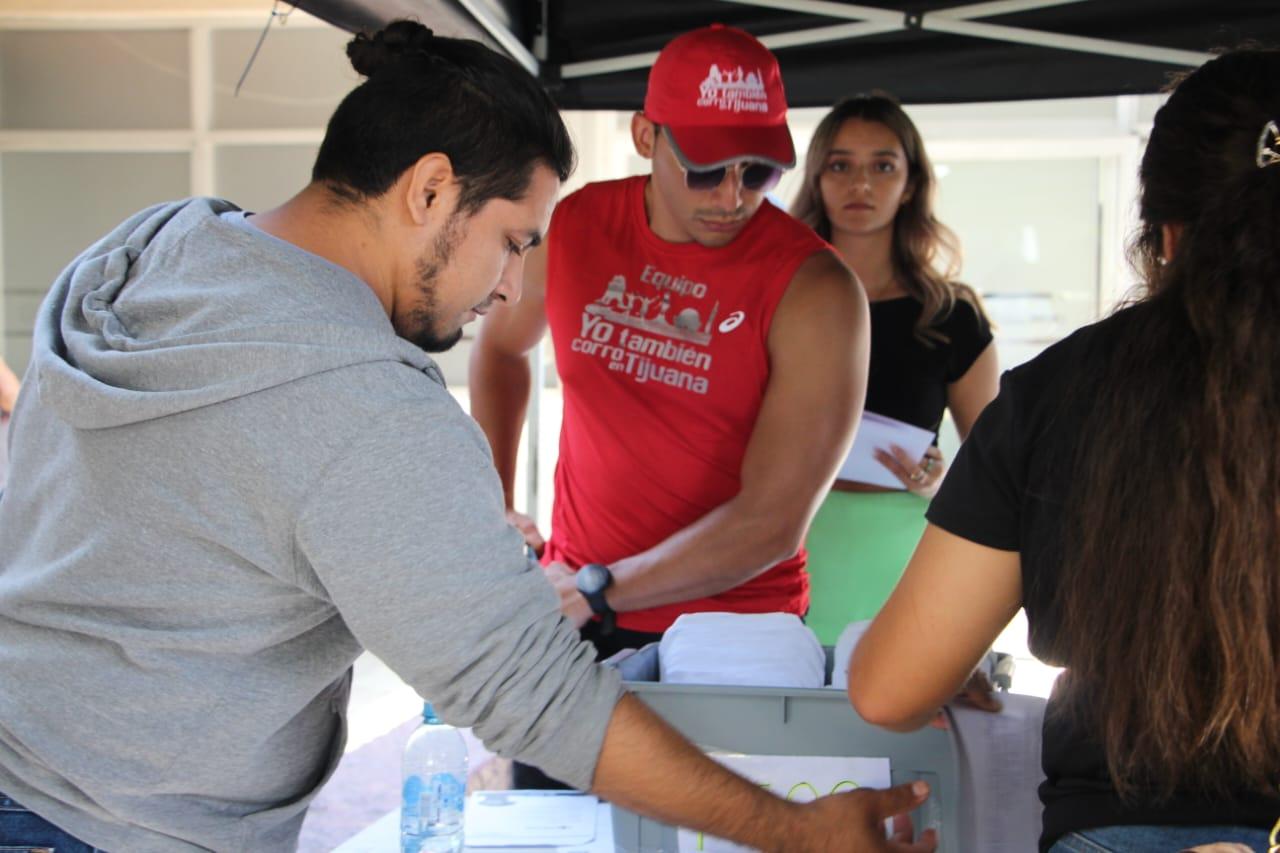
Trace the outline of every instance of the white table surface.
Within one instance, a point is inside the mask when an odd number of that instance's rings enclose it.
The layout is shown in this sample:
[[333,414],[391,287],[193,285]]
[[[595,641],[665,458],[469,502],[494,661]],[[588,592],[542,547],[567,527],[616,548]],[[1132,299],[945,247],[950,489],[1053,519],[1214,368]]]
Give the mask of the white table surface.
[[[611,806],[606,802],[597,803],[596,828],[595,838],[592,844],[561,847],[464,847],[465,853],[615,853]],[[399,853],[399,809],[389,813],[335,849],[332,853]]]

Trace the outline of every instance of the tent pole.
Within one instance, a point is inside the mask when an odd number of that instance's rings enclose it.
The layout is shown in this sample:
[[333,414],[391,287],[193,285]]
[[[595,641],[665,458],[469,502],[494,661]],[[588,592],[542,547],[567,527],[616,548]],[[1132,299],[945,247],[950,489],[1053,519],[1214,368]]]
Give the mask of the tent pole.
[[536,77],[539,73],[540,65],[539,61],[528,49],[516,35],[511,32],[504,23],[498,20],[486,6],[483,0],[458,0],[459,5],[463,7],[508,54]]
[[1083,2],[1085,0],[990,0],[992,1],[938,10],[928,14],[940,14],[950,18],[975,19],[1009,14]]
[[[725,0],[733,3],[843,19],[877,21],[894,24],[901,28],[906,17],[906,12],[825,0]],[[994,16],[1082,2],[1085,0],[992,0],[965,6],[936,10],[926,14],[968,19]]]
[[[1177,65],[1198,66],[1212,57],[1207,53],[1039,31],[974,21],[969,18],[1006,14],[1074,3],[1082,0],[994,0],[926,13],[915,20],[914,25],[921,29],[979,38]],[[771,49],[781,49],[825,42],[847,40],[906,29],[906,17],[900,12],[819,0],[724,0],[741,5],[765,7],[861,21],[857,23],[843,24],[764,36],[760,40]],[[559,72],[563,80],[651,67],[659,52],[652,52],[565,64]],[[477,0],[461,0],[469,8]]]
[[[852,39],[864,36],[896,31],[902,28],[902,21],[897,17],[892,24],[885,22],[844,24],[765,36],[760,39],[768,48],[777,49],[838,40]],[[639,54],[634,54],[607,59],[586,61],[566,64],[560,68],[560,78],[566,79],[618,72],[649,67],[656,61],[658,51]]]
[[875,22],[844,24],[799,31],[762,36],[759,40],[772,50],[827,42],[853,39],[902,30],[902,21],[891,22]]
[[1109,40],[1037,31],[951,18],[944,10],[923,15],[920,25],[921,29],[974,37],[1053,48],[1179,65],[1198,66],[1212,57],[1207,53],[1149,46]]
[[[1073,3],[1081,0],[995,0],[986,2],[932,11],[919,16],[918,25],[921,29],[1054,48],[1180,65],[1197,66],[1211,58],[1211,54],[1099,39],[1042,32],[1029,29],[977,22],[969,19],[1032,10]],[[818,0],[725,0],[739,5],[758,6],[842,18],[896,23],[895,29],[906,28],[904,13],[871,7]]]
[[895,28],[902,28],[905,15],[900,11],[867,6],[849,4],[827,0],[726,0],[734,4],[770,8],[799,13],[818,15],[840,19],[874,21],[895,25]]

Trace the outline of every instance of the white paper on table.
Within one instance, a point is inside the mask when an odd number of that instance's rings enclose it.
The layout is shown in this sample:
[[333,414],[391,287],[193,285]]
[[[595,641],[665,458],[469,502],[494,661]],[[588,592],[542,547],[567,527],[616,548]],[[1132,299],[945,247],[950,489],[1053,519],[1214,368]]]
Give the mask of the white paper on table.
[[899,490],[906,490],[901,481],[887,468],[875,458],[875,450],[890,452],[891,444],[902,448],[914,459],[921,459],[934,440],[934,432],[872,412],[864,412],[857,429],[854,443],[838,474],[839,479],[871,484]]
[[[465,846],[463,851],[483,851],[487,853],[618,853],[614,842],[612,808],[609,803],[597,803],[595,815],[595,837],[590,843],[558,846],[539,846],[515,845],[500,848]],[[380,819],[340,845],[332,853],[387,853],[399,850],[400,814],[398,809],[385,815]]]
[[571,791],[512,790],[508,791],[481,791],[468,795],[465,810],[465,842],[467,847],[554,846],[585,845],[593,841],[596,833],[596,797]]
[[947,709],[957,746],[960,790],[967,792],[959,814],[959,836],[957,850],[983,850],[987,853],[1019,853],[1036,849],[1041,831],[1042,805],[1037,790],[1044,777],[1041,761],[1041,745],[1045,700],[1039,697],[1008,693],[998,693],[1003,709],[998,714],[951,704]]
[[[712,758],[743,776],[792,801],[807,802],[828,794],[865,787],[886,788],[892,784],[889,758],[712,754]],[[677,832],[679,853],[738,853],[749,849],[725,840],[681,828]]]

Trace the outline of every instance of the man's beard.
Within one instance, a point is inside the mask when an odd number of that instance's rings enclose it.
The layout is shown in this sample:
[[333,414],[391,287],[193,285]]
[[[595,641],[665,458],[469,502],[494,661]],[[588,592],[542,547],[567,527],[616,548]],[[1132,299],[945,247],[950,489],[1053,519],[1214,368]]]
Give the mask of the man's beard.
[[416,265],[419,301],[408,313],[407,321],[396,332],[426,352],[437,353],[446,351],[456,345],[462,336],[462,327],[444,333],[436,328],[440,320],[437,293],[439,274],[446,268],[462,235],[462,219],[456,211],[446,223],[436,238],[429,254],[419,258]]

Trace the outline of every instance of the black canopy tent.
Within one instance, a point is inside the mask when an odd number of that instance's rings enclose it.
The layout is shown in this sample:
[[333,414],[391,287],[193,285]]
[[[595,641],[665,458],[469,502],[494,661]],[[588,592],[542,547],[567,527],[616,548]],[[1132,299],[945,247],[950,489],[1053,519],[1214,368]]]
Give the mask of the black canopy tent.
[[[1203,63],[1215,48],[1236,46],[1248,40],[1280,46],[1280,0],[998,0],[976,4],[955,0],[874,0],[875,6],[824,0],[329,0],[289,0],[299,7],[348,31],[374,29],[400,16],[416,18],[442,34],[477,37],[509,53],[542,80],[563,110],[640,109],[649,70],[658,50],[675,35],[716,21],[741,27],[760,38],[778,55],[791,107],[827,107],[844,95],[876,88],[889,89],[906,103],[958,103],[1152,93],[1162,90],[1172,75]],[[543,382],[536,382],[529,411],[529,466],[527,507],[537,507],[539,404]],[[534,348],[535,375],[542,375],[543,349]]]
[[641,104],[649,65],[663,44],[678,33],[715,21],[738,26],[761,38],[779,57],[791,107],[827,106],[843,94],[887,87],[907,103],[947,103],[1147,93],[1161,90],[1171,74],[1203,62],[1214,48],[1235,46],[1247,40],[1280,45],[1280,2],[1273,0],[1015,0],[962,4],[954,0],[879,1],[872,5],[819,0],[634,0],[628,3],[593,0],[298,0],[296,5],[346,30],[373,28],[397,17],[417,17],[444,34],[467,34],[500,46],[542,79],[563,109],[635,109]]

